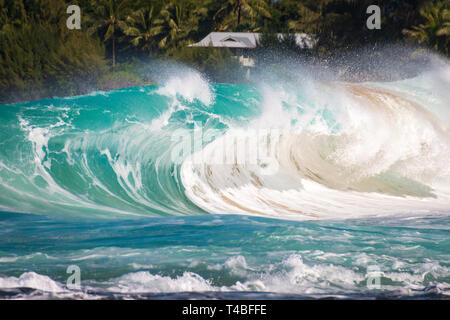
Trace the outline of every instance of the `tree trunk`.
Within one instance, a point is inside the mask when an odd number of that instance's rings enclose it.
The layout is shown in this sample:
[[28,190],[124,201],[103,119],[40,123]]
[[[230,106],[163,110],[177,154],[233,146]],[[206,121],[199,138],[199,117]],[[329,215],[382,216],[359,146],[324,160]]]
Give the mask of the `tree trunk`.
[[112,66],[114,70],[115,64],[115,37],[113,33],[112,38]]
[[240,25],[241,15],[241,5],[239,2],[238,9],[238,26]]

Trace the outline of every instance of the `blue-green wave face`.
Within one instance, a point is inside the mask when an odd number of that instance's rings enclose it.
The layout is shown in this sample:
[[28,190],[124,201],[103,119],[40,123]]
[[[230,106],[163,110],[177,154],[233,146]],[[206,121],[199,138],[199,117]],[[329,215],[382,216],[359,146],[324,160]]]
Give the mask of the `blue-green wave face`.
[[[174,292],[214,292],[217,297],[237,297],[225,292],[253,292],[278,294],[282,297],[329,296],[375,296],[381,294],[446,297],[449,293],[450,130],[449,68],[441,67],[411,79],[394,82],[370,82],[355,84],[336,81],[316,81],[304,76],[288,80],[260,79],[251,85],[210,83],[194,71],[184,71],[170,77],[160,84],[0,106],[0,220],[0,294],[21,297],[13,288],[30,287],[61,297],[90,297],[84,293],[65,289],[66,267],[77,264],[82,270],[82,286],[101,296],[120,295],[170,294]],[[368,287],[371,266],[381,271],[381,287]]]
[[450,204],[448,186],[450,150],[448,125],[449,115],[446,91],[432,85],[443,75],[430,74],[394,83],[370,83],[356,84],[306,81],[257,84],[253,86],[228,84],[211,84],[194,72],[184,72],[157,86],[137,87],[68,98],[59,98],[1,106],[0,203],[3,210],[69,216],[74,215],[95,217],[188,215],[206,213],[258,215],[297,220],[328,218],[345,218],[363,215],[396,214],[404,212],[448,211]]
[[[12,211],[65,215],[113,216],[122,215],[162,216],[171,215],[190,215],[204,212],[186,198],[180,178],[180,163],[174,160],[172,149],[181,143],[176,130],[186,130],[186,135],[190,135],[200,126],[205,132],[202,144],[225,132],[230,127],[226,122],[236,118],[243,122],[259,113],[258,106],[261,96],[254,87],[236,85],[210,85],[196,73],[183,79],[175,78],[170,80],[166,86],[148,86],[104,92],[95,92],[89,95],[70,98],[58,98],[1,106],[1,112],[0,201],[1,208]],[[184,89],[185,81],[197,81],[189,84],[192,88]],[[214,129],[214,137],[207,138],[207,134]]]

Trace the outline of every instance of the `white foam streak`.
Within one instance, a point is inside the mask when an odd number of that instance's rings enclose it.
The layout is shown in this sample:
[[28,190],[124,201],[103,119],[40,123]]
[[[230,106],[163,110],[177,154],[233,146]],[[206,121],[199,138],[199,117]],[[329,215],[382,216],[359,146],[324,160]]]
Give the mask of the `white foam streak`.
[[188,272],[183,273],[183,275],[175,278],[165,276],[153,275],[145,271],[125,275],[116,280],[117,284],[107,289],[112,292],[131,293],[146,293],[150,292],[152,293],[169,292],[214,291],[214,287],[206,280],[194,273]]
[[27,272],[18,277],[0,277],[0,288],[31,288],[41,290],[47,292],[61,292],[66,291],[60,285],[47,276],[41,275],[34,272]]
[[198,100],[208,107],[212,102],[213,104],[214,96],[209,84],[198,72],[190,71],[185,74],[170,77],[169,80],[156,92],[159,94],[171,97],[176,99],[178,95],[185,99],[189,102],[194,102],[194,100]]
[[[166,276],[145,271],[139,271],[130,273],[98,283],[90,280],[82,284],[81,290],[77,291],[68,290],[61,284],[44,275],[33,272],[27,272],[18,277],[0,277],[0,289],[29,288],[56,294],[54,297],[76,297],[87,290],[91,292],[93,298],[104,293],[110,294],[129,295],[153,293],[157,294],[187,292],[228,292],[233,291],[248,292],[253,291],[286,294],[298,294],[311,297],[324,295],[335,296],[358,293],[363,294],[378,294],[382,292],[407,296],[413,296],[419,294],[435,293],[443,295],[450,295],[450,289],[448,284],[442,281],[448,275],[449,269],[435,262],[424,262],[417,264],[410,263],[408,259],[403,260],[385,261],[386,267],[381,266],[380,275],[383,279],[381,288],[375,292],[366,286],[368,266],[378,261],[378,257],[374,257],[363,254],[356,256],[355,265],[351,267],[347,267],[338,262],[330,263],[334,259],[345,259],[345,256],[327,253],[318,250],[312,253],[307,251],[308,256],[314,255],[319,261],[314,263],[305,261],[300,252],[291,254],[281,261],[266,265],[256,266],[250,266],[243,256],[232,256],[222,264],[208,266],[208,272],[226,274],[243,279],[228,285],[214,285],[214,280],[203,277],[197,273],[186,271],[182,274],[177,276]],[[133,264],[133,268],[138,269],[154,267]],[[436,279],[436,281],[430,281],[426,279]]]

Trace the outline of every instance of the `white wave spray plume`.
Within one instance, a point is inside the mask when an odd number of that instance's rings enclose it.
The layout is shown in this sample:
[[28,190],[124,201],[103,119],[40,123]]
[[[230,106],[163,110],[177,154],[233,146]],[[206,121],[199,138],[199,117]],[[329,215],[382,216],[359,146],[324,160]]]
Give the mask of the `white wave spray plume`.
[[[357,83],[338,80],[314,79],[306,69],[298,66],[288,77],[275,79],[272,73],[269,78],[270,82],[261,81],[259,87],[263,98],[261,115],[249,124],[248,133],[238,128],[231,128],[225,137],[218,139],[201,151],[204,162],[193,161],[199,154],[186,160],[181,169],[181,177],[189,199],[208,212],[225,214],[232,213],[265,216],[297,220],[326,218],[330,219],[389,214],[447,212],[450,208],[450,161],[449,102],[448,95],[450,66],[447,61],[433,57],[434,66],[412,78],[386,82],[369,81]],[[217,160],[216,156],[229,139],[236,146],[238,140],[244,140],[255,134],[249,130],[256,128],[279,129],[275,136],[265,136],[264,143],[258,142],[255,150],[264,154],[272,147],[277,164],[277,172],[269,175],[261,173],[261,163],[257,165],[236,161],[232,163]],[[248,153],[248,148],[241,148],[242,152]],[[300,76],[292,75],[296,70]]]

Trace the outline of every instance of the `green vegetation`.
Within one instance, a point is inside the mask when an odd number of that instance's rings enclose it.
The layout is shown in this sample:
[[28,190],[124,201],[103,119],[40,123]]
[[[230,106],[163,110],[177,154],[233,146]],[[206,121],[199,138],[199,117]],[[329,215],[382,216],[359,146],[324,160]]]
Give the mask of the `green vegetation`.
[[450,55],[450,7],[449,2],[432,3],[431,2],[423,6],[420,12],[425,21],[425,23],[412,27],[412,30],[405,30],[405,34],[406,34],[417,40],[421,43],[425,43],[430,47],[446,55]]
[[[0,102],[31,99],[48,96],[78,94],[94,89],[106,89],[149,82],[148,75],[142,75],[138,65],[159,59],[174,59],[199,69],[215,81],[239,81],[236,70],[241,68],[228,49],[190,48],[186,45],[199,41],[211,31],[260,32],[265,33],[259,49],[282,50],[290,56],[298,55],[316,61],[330,61],[358,48],[376,48],[386,43],[412,43],[429,48],[444,55],[450,56],[450,1],[444,0],[207,0],[0,0]],[[314,35],[318,43],[313,50],[299,50],[290,36],[280,42],[272,34],[300,32]],[[66,10],[70,4],[79,5],[82,11],[81,30],[69,30],[66,26],[67,15]],[[367,7],[375,3],[381,7],[381,30],[366,29]]]
[[106,71],[107,67],[104,57],[104,48],[98,39],[89,36],[81,31],[71,31],[66,28],[66,5],[62,2],[56,2],[49,0],[43,0],[38,2],[30,1],[28,7],[24,2],[16,1],[0,1],[1,8],[0,33],[0,96],[4,99],[35,98],[48,95],[69,94],[74,94],[95,85],[97,75]]

